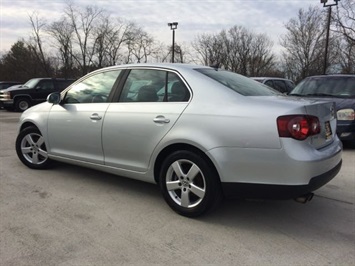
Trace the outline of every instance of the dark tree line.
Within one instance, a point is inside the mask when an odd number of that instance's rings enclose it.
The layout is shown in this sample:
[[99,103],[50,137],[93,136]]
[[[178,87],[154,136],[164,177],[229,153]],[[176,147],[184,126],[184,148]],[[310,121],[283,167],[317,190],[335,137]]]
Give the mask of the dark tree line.
[[[59,20],[48,22],[34,13],[28,17],[33,31],[27,40],[23,39],[17,42],[5,53],[0,58],[0,80],[18,80],[24,82],[31,78],[44,76],[61,77],[73,77],[77,78],[95,69],[118,64],[153,62],[169,62],[171,58],[171,47],[155,40],[152,35],[136,24],[132,22],[113,17],[107,11],[95,6],[78,7],[69,1],[63,11],[63,15]],[[203,33],[197,36],[191,44],[175,44],[175,62],[194,63],[209,65],[218,63],[221,67],[247,76],[276,76],[290,78],[297,82],[309,75],[322,74],[325,51],[327,10],[319,6],[306,9],[300,9],[296,17],[291,19],[285,24],[286,34],[280,38],[280,44],[283,48],[282,53],[276,55],[273,51],[274,44],[266,34],[256,34],[244,27],[236,25],[228,29],[222,29],[219,33],[213,34]],[[354,0],[342,0],[337,8],[333,7],[331,22],[331,32],[329,41],[327,73],[355,73],[355,7]]]

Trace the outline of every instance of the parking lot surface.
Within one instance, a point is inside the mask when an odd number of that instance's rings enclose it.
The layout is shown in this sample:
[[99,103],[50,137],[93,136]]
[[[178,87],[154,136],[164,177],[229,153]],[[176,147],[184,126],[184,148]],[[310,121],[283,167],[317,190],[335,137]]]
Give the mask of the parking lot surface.
[[301,204],[294,201],[270,201],[264,200],[242,201],[228,200],[216,211],[197,219],[191,219],[180,216],[173,212],[164,201],[157,186],[65,164],[57,164],[53,169],[38,171],[27,168],[17,158],[14,148],[19,114],[0,109],[0,265],[75,265],[164,264],[261,265],[355,265],[355,147],[344,146],[343,166],[339,174],[328,184],[315,192],[315,196],[312,201],[306,204]]

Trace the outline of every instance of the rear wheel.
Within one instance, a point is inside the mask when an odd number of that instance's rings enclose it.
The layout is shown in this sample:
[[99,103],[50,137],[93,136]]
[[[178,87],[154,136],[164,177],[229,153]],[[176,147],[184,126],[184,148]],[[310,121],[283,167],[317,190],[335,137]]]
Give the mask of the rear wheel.
[[18,136],[16,140],[16,151],[18,156],[22,163],[23,163],[30,168],[37,169],[45,169],[49,167],[51,163],[51,161],[48,157],[47,151],[43,136],[37,128],[33,127],[28,127],[21,131]]
[[29,99],[27,98],[20,98],[15,101],[15,110],[18,111],[22,112],[28,109],[31,105],[31,103]]
[[215,208],[221,202],[222,196],[221,188],[219,179],[215,169],[200,155],[190,151],[184,150],[182,151],[176,151],[168,156],[163,163],[160,174],[160,187],[165,200],[174,211],[184,216],[191,217],[199,216]]

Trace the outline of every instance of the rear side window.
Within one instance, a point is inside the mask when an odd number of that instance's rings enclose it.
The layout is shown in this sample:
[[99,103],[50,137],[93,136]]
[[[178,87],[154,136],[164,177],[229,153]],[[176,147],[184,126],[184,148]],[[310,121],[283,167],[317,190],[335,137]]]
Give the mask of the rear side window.
[[53,80],[44,80],[40,81],[36,86],[35,89],[48,90],[54,90],[54,85]]
[[251,79],[235,73],[219,69],[218,70],[207,68],[202,68],[200,69],[194,69],[198,72],[201,73],[218,82],[240,94],[246,96],[268,96],[280,94],[278,92],[258,83]]
[[287,93],[288,92],[286,86],[285,82],[282,80],[274,80],[274,89],[275,89],[283,93]]
[[164,70],[148,69],[132,69],[124,85],[119,101],[122,102],[184,102],[189,100],[190,96],[190,92],[176,73],[170,72]]

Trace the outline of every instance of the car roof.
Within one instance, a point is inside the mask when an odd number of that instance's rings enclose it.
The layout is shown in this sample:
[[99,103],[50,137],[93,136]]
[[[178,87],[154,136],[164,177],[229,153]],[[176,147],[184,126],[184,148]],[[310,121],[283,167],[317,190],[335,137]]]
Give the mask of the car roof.
[[285,80],[292,81],[292,80],[284,78],[276,77],[249,77],[252,79],[259,80],[257,79],[262,80],[270,79],[275,80]]
[[126,68],[145,67],[153,67],[170,69],[175,70],[189,70],[199,68],[197,69],[206,68],[210,68],[212,67],[192,64],[178,63],[137,63],[133,64],[125,64],[113,66],[108,67],[96,70],[97,71],[99,71],[105,69],[115,69],[120,68],[124,69]]
[[337,77],[355,77],[355,74],[328,74],[324,75],[318,75],[306,77],[308,78],[306,79],[311,78],[322,78]]

